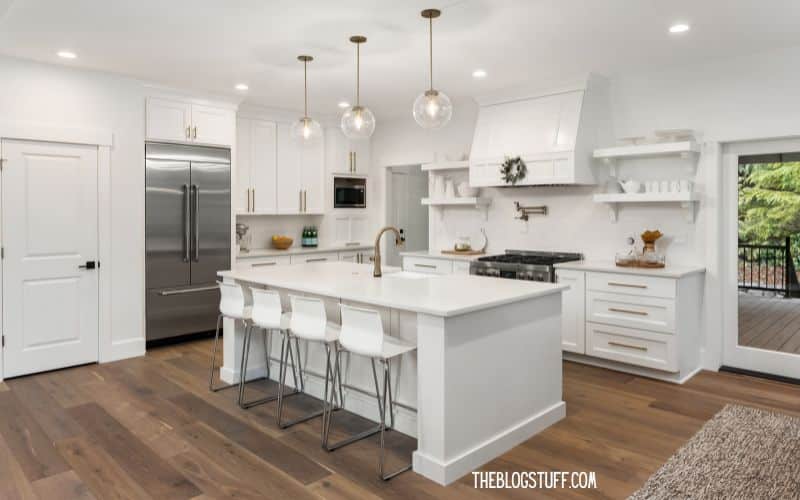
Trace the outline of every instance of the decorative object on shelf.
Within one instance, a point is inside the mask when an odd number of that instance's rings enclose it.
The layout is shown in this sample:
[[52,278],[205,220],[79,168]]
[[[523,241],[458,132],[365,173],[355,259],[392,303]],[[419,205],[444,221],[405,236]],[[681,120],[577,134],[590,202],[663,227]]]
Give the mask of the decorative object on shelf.
[[520,214],[514,218],[525,221],[528,221],[530,215],[548,215],[548,208],[546,205],[538,206],[522,206],[519,201],[514,201],[515,209]]
[[467,181],[461,181],[457,186],[457,192],[460,197],[477,197],[479,193],[479,188],[474,187],[470,186]]
[[507,184],[516,185],[517,182],[524,180],[527,174],[527,167],[524,161],[518,156],[514,157],[507,157],[501,166],[501,174],[503,181]]
[[629,243],[633,247],[628,253],[617,253],[615,260],[616,265],[620,267],[661,268],[665,268],[665,256],[656,252],[655,245],[656,241],[664,235],[658,230],[646,230],[641,234],[641,238],[644,244],[642,253],[638,254],[632,244],[633,238],[629,238]]
[[307,63],[313,61],[313,57],[306,55],[301,55],[296,58],[303,63],[304,71],[304,116],[298,120],[292,125],[290,134],[293,140],[304,145],[309,145],[317,142],[322,137],[322,130],[320,124],[309,117],[308,108],[308,91],[307,68]]
[[447,124],[451,118],[452,114],[452,103],[447,95],[435,89],[433,85],[433,46],[432,23],[434,18],[438,18],[441,14],[441,11],[436,9],[426,9],[421,12],[421,16],[429,21],[429,55],[430,87],[415,100],[413,107],[413,115],[416,122],[423,128],[432,129],[440,128]]
[[451,200],[456,198],[455,189],[455,185],[453,179],[449,178],[445,178],[444,185],[445,189],[444,198]]
[[481,228],[480,230],[483,237],[483,244],[480,250],[481,253],[485,253],[487,251],[488,245],[488,238],[485,231],[485,228]]
[[318,247],[318,235],[316,226],[305,226],[302,233],[301,240],[301,247]]
[[606,183],[606,187],[605,192],[609,194],[618,194],[624,192],[618,180],[614,178],[610,178]]
[[341,119],[341,128],[346,137],[353,139],[363,139],[371,137],[374,131],[376,124],[374,114],[366,107],[360,105],[360,45],[367,41],[366,37],[358,35],[350,36],[350,41],[356,45],[357,53],[356,92],[356,99],[355,105],[347,109],[344,113]]
[[271,241],[272,245],[275,249],[284,250],[288,249],[293,244],[293,239],[287,236],[279,235],[273,235]]
[[236,242],[237,244],[237,253],[246,253],[250,251],[249,246],[250,238],[246,236],[249,229],[249,226],[243,223],[237,223],[235,227],[236,234],[237,238]]
[[640,193],[642,185],[641,182],[631,179],[627,180],[620,180],[619,183],[624,192],[629,194],[632,193]]
[[454,244],[454,251],[459,252],[468,252],[472,250],[470,238],[467,236],[459,236]]
[[668,129],[666,130],[655,130],[654,133],[658,142],[674,142],[695,141],[695,132],[690,129]]

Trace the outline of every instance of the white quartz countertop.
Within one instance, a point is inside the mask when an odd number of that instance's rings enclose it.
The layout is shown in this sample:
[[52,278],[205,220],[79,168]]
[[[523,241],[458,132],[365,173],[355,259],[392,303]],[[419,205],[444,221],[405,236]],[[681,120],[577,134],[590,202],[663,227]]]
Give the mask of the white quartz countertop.
[[484,256],[487,254],[475,255],[464,255],[444,254],[440,251],[432,250],[420,250],[422,251],[400,252],[401,257],[415,257],[439,259],[445,260],[470,261],[476,260],[480,257]]
[[657,269],[629,267],[622,267],[616,266],[614,262],[608,261],[575,261],[555,264],[555,269],[566,269],[582,271],[604,272],[622,274],[671,278],[681,278],[692,274],[705,273],[705,268],[701,266],[673,266],[668,264],[665,268]]
[[383,278],[372,277],[373,268],[372,264],[358,264],[347,262],[319,262],[286,266],[252,269],[237,269],[218,272],[219,277],[270,287],[286,289],[395,309],[446,317],[454,316],[520,301],[560,293],[569,287],[561,284],[534,282],[468,275],[430,275],[398,271],[397,268],[385,268]]
[[252,249],[248,252],[239,252],[236,259],[243,259],[265,257],[271,257],[283,255],[296,255],[320,253],[335,252],[354,251],[368,249],[373,247],[373,245],[362,244],[352,245],[339,244],[341,245],[326,245],[315,247],[308,247],[294,246],[284,250],[280,250],[271,248],[259,249]]

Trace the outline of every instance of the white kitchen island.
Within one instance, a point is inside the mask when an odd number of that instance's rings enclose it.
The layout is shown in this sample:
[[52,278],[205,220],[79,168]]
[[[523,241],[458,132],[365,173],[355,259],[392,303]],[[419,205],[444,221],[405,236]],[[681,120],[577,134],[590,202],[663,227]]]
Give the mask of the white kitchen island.
[[[419,439],[413,458],[413,470],[441,484],[450,483],[524,441],[565,416],[565,405],[562,399],[561,334],[561,294],[565,285],[463,275],[431,276],[386,269],[382,278],[373,278],[371,265],[340,262],[327,262],[219,272],[225,282],[238,282],[247,287],[264,287],[280,291],[287,311],[289,294],[318,296],[326,300],[329,321],[339,321],[338,303],[347,303],[380,309],[386,333],[418,343],[418,352],[392,367],[396,406],[396,429]],[[345,409],[377,421],[378,412],[368,361],[355,356],[345,362]],[[224,361],[220,377],[229,382],[237,381],[243,330],[226,321]],[[313,346],[305,346],[306,392],[318,397],[323,393],[324,353]],[[247,379],[265,374],[263,347],[253,340]],[[272,379],[278,375],[276,360],[272,357]]]

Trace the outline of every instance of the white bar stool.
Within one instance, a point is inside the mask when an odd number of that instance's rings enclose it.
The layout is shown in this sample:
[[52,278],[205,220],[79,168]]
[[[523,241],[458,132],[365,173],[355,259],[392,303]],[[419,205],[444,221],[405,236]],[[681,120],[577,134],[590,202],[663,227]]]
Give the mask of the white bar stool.
[[216,356],[218,348],[218,341],[222,319],[226,318],[242,322],[244,326],[246,336],[251,327],[251,320],[252,308],[246,305],[243,288],[240,285],[231,283],[217,282],[220,290],[220,303],[219,307],[220,313],[218,317],[217,322],[211,361],[211,369],[209,387],[210,391],[215,392],[233,387],[239,385],[241,395],[241,386],[245,378],[241,376],[239,384],[229,384],[215,387],[214,382],[214,373],[216,370]]
[[[281,379],[278,390],[278,400],[277,423],[280,428],[286,428],[322,415],[327,415],[329,385],[333,386],[330,391],[330,402],[332,406],[336,392],[330,357],[331,347],[335,347],[339,334],[340,329],[339,325],[328,322],[324,303],[322,299],[290,295],[292,309],[289,330],[287,336],[289,348],[286,353],[282,353],[281,364],[282,368]],[[325,384],[322,410],[316,411],[287,422],[282,421],[282,415],[286,370],[292,338],[323,344],[325,348],[326,358]],[[299,347],[296,343],[297,351],[297,359],[296,368],[300,376],[300,391],[304,391],[303,374],[302,364],[300,358]],[[341,375],[338,382],[337,410],[341,405]],[[324,434],[325,426],[323,420],[322,430]]]
[[[270,377],[270,359],[271,333],[276,331],[283,335],[281,346],[281,359],[283,359],[283,353],[287,346],[290,315],[283,312],[279,293],[275,291],[251,287],[253,302],[251,314],[251,328],[246,330],[240,372],[243,376],[247,371],[252,333],[255,328],[264,330],[266,370],[268,380]],[[245,409],[278,399],[278,394],[251,401],[246,401],[245,394],[245,384],[240,383],[239,406]],[[297,373],[293,369],[293,376],[295,388],[299,387],[299,379]],[[292,363],[294,367],[294,358],[289,346],[289,354],[292,358]],[[298,394],[297,390],[287,395]],[[285,366],[281,363],[281,374]],[[280,375],[278,380],[284,380]]]
[[[331,445],[328,444],[332,419],[330,411],[324,418],[323,446],[327,451],[332,451],[380,432],[379,473],[381,479],[388,480],[412,468],[411,463],[391,473],[384,474],[386,417],[387,410],[386,405],[388,397],[391,426],[389,430],[394,427],[394,412],[390,376],[391,360],[402,355],[416,350],[416,345],[384,334],[380,313],[375,310],[359,308],[340,304],[342,324],[339,339],[340,351],[345,351],[370,358],[379,408],[380,422],[377,427],[345,439]],[[383,364],[383,388],[382,395],[379,387],[375,364],[376,359]],[[334,369],[334,376],[340,376],[340,355],[337,351]]]

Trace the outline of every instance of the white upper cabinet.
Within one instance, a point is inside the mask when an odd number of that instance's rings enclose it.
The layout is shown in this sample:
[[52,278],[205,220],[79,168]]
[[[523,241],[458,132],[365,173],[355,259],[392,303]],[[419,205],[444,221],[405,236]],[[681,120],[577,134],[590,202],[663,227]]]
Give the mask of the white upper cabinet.
[[296,214],[301,212],[303,199],[301,185],[301,165],[299,149],[290,136],[290,124],[278,124],[277,129],[277,174],[276,178],[277,194],[277,212],[283,214]]
[[370,158],[370,143],[369,139],[356,140],[350,140],[337,128],[328,128],[326,131],[326,157],[330,165],[328,170],[332,173],[355,174],[360,174],[365,175],[369,172]]
[[186,102],[164,99],[148,98],[146,108],[146,120],[147,138],[152,139],[179,142],[187,142],[191,140],[191,104]]
[[237,166],[236,206],[238,213],[261,213],[266,214],[277,213],[276,181],[277,169],[277,125],[273,122],[240,118],[237,121]]
[[146,135],[148,140],[156,140],[174,142],[204,144],[218,146],[232,146],[236,135],[236,124],[235,113],[233,109],[198,104],[178,99],[148,98],[146,105]]
[[311,146],[304,146],[300,148],[301,168],[301,188],[303,191],[303,212],[311,214],[322,214],[325,209],[325,156],[324,141],[319,141]]
[[500,175],[500,168],[505,158],[519,156],[527,165],[527,175],[516,186],[558,184],[593,184],[594,180],[591,166],[593,149],[600,140],[611,135],[606,82],[598,78],[589,78],[579,83],[549,90],[523,94],[500,96],[493,99],[479,99],[480,107],[470,155],[470,183],[474,186],[506,186]]

